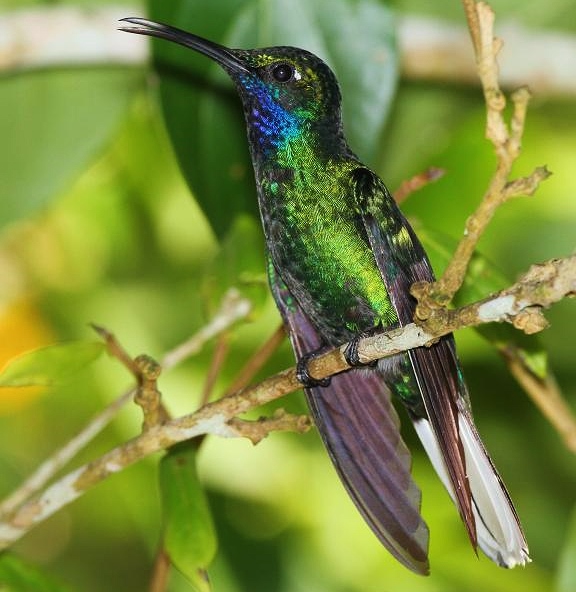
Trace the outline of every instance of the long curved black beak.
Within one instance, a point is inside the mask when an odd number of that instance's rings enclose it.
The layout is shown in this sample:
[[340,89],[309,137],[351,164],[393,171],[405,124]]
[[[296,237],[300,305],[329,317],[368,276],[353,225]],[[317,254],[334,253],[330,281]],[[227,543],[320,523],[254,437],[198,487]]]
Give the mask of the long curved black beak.
[[130,17],[121,19],[121,22],[126,22],[135,26],[122,26],[118,30],[142,35],[146,35],[168,40],[199,52],[209,57],[229,71],[237,73],[250,73],[250,69],[246,65],[233,51],[223,46],[193,34],[171,26],[141,18]]

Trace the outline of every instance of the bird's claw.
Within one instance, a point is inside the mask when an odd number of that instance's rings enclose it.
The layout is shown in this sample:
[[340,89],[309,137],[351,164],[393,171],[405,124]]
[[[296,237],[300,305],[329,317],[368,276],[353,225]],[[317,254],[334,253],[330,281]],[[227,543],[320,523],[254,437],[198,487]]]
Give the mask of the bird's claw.
[[297,361],[296,370],[296,375],[298,379],[302,384],[304,388],[321,387],[327,387],[330,383],[330,377],[318,379],[312,377],[309,372],[308,367],[309,362],[319,355],[315,352],[311,352],[301,356]]
[[361,362],[358,351],[358,345],[360,340],[365,337],[370,336],[377,331],[372,332],[363,332],[352,338],[344,350],[343,355],[349,366],[354,367],[372,367],[376,366],[378,362],[377,360],[366,362]]

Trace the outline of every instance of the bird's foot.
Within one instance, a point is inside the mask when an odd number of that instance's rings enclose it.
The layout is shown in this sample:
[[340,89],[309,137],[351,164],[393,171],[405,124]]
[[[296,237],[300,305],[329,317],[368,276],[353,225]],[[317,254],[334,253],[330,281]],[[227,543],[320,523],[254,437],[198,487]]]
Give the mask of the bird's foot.
[[382,327],[379,323],[377,326],[367,331],[363,331],[352,338],[344,350],[343,354],[345,359],[349,366],[354,367],[372,367],[377,366],[378,360],[367,362],[361,362],[358,351],[358,347],[360,340],[366,337],[369,337],[381,331]]
[[313,378],[310,374],[308,368],[308,363],[324,351],[322,350],[317,350],[303,355],[298,359],[296,367],[296,376],[305,388],[320,387],[327,387],[330,383],[330,377],[319,379]]

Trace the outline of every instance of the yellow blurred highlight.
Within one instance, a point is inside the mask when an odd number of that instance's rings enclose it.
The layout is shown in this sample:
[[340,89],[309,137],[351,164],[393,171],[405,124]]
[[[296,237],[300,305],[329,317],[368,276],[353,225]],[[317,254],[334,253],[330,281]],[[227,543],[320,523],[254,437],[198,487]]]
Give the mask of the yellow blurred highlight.
[[[0,368],[4,367],[9,360],[27,351],[47,345],[54,341],[54,336],[31,299],[20,299],[5,306],[0,312]],[[45,387],[0,387],[0,415],[9,415],[21,410],[32,403],[45,391]]]

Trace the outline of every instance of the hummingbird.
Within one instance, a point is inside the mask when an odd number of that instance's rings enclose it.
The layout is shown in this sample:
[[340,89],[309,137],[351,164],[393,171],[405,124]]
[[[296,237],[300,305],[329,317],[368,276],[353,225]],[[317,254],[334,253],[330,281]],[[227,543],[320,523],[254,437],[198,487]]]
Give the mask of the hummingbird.
[[[373,532],[394,557],[417,574],[429,574],[428,528],[420,513],[421,493],[411,476],[411,456],[399,432],[399,419],[391,400],[394,396],[404,406],[435,469],[457,507],[474,550],[479,548],[498,565],[509,568],[530,562],[527,545],[515,508],[474,424],[469,398],[452,335],[445,336],[430,347],[418,347],[366,366],[359,363],[357,347],[359,337],[411,324],[416,304],[409,287],[417,281],[434,281],[434,275],[423,247],[380,177],[361,162],[345,141],[341,116],[341,95],[335,74],[319,57],[303,49],[282,46],[257,49],[231,49],[175,27],[141,18],[124,18],[123,31],[164,39],[199,52],[220,65],[233,81],[243,107],[267,252],[267,272],[271,290],[292,344],[309,409],[329,455],[346,490]],[[317,381],[306,371],[309,360],[321,351],[346,344],[351,370]]]

